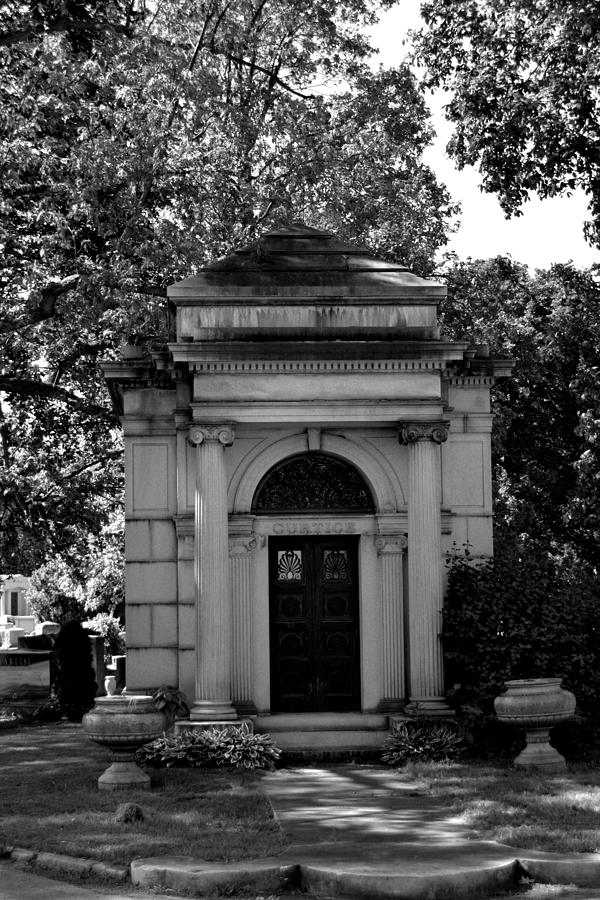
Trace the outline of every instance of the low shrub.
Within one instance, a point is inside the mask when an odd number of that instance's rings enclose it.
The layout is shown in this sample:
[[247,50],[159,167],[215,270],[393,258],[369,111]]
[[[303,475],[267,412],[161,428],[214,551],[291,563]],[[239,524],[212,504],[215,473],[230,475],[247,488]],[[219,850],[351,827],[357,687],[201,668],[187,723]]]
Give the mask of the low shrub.
[[187,767],[187,768],[228,766],[238,769],[272,769],[279,758],[281,752],[274,744],[269,734],[253,734],[246,725],[240,726],[228,726],[222,729],[216,728],[189,730],[173,736],[165,735],[143,746],[136,754],[136,759],[139,764],[155,768]]
[[[495,537],[495,557],[490,560],[474,562],[468,548],[455,548],[448,560],[449,577],[445,603],[442,636],[446,669],[446,682],[452,686],[448,698],[468,732],[471,748],[479,756],[511,755],[522,735],[495,721],[494,700],[504,689],[506,680],[541,677],[562,677],[564,686],[575,694],[578,705],[578,738],[586,741],[571,748],[578,757],[600,746],[600,621],[598,613],[598,576],[581,561],[558,555],[544,544],[499,527]],[[565,738],[572,726],[564,730]]]
[[189,716],[190,710],[185,693],[179,689],[166,685],[162,685],[154,691],[152,697],[154,704],[157,708],[165,713],[166,725],[167,732],[172,727],[178,715],[184,717]]
[[457,758],[463,751],[464,746],[462,737],[449,727],[441,724],[419,723],[400,723],[395,725],[391,735],[386,739],[383,745],[382,760],[389,765],[398,767],[404,765],[410,761],[439,761]]

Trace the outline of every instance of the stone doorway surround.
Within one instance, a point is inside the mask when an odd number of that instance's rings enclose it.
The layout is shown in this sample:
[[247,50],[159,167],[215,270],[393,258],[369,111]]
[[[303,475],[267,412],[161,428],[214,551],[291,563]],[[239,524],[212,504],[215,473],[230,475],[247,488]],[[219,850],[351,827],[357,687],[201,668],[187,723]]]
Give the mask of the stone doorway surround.
[[[510,374],[510,363],[479,355],[464,341],[445,341],[437,327],[437,311],[447,289],[314,228],[292,224],[269,234],[168,289],[175,314],[174,332],[167,346],[137,360],[104,363],[112,398],[121,411],[126,445],[126,494],[128,690],[150,689],[164,683],[177,684],[192,695],[194,719],[231,721],[239,714],[270,709],[268,626],[268,540],[296,533],[358,536],[361,693],[362,713],[395,712],[404,707],[414,714],[446,714],[440,637],[445,548],[470,541],[475,557],[491,555],[490,389],[496,379]],[[354,466],[370,489],[374,507],[370,514],[330,515],[324,510],[274,516],[253,514],[253,500],[263,477],[281,461],[300,453],[323,453]]]

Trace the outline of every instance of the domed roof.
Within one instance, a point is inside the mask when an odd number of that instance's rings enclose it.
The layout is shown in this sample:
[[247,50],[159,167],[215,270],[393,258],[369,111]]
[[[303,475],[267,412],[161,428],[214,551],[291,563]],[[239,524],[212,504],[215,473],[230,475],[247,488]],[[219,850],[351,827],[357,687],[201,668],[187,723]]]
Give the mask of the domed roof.
[[296,300],[335,299],[338,303],[346,298],[375,299],[428,298],[435,302],[447,294],[445,286],[419,277],[409,272],[405,266],[377,259],[364,247],[348,244],[329,232],[297,223],[267,232],[256,241],[201,269],[198,273],[170,286],[168,296],[177,303],[209,299],[231,301],[232,295],[245,300]]

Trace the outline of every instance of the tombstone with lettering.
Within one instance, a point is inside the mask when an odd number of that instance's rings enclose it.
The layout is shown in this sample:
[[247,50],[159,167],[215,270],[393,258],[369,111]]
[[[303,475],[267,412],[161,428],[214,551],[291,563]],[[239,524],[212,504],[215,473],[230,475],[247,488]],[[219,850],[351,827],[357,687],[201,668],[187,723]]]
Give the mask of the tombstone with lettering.
[[444,553],[452,544],[470,542],[474,557],[492,553],[490,387],[510,372],[510,364],[440,335],[436,320],[447,289],[330,234],[302,224],[275,230],[168,289],[174,328],[164,348],[103,364],[111,395],[122,418],[126,450],[126,548],[127,692],[145,692],[165,684],[181,688],[191,700],[191,722],[230,721],[255,713],[255,730],[271,730],[285,748],[365,748],[380,745],[389,714],[447,715],[439,631],[443,601]]

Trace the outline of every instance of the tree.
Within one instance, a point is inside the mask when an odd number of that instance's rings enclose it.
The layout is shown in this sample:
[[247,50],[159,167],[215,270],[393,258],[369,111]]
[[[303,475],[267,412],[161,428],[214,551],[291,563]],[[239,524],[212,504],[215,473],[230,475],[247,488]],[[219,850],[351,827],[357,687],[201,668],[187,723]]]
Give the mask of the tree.
[[87,551],[89,534],[99,534],[121,500],[121,451],[117,424],[99,372],[98,359],[117,356],[120,343],[138,343],[148,351],[168,338],[166,285],[255,237],[269,225],[294,218],[341,232],[345,238],[370,243],[378,253],[402,259],[420,273],[429,273],[435,250],[444,243],[456,208],[420,157],[431,135],[424,101],[408,68],[371,73],[364,30],[391,0],[166,0],[147,9],[141,0],[41,0],[30,5],[14,0],[0,11],[1,118],[0,147],[4,196],[0,210],[0,343],[3,359],[0,375],[0,554],[4,571],[29,570],[54,553],[74,567]]
[[498,384],[493,391],[495,420],[493,436],[493,456],[497,519],[518,533],[545,543],[546,549],[559,556],[566,554],[600,568],[600,396],[598,375],[600,371],[600,286],[594,271],[580,271],[571,265],[558,265],[530,276],[526,267],[506,258],[460,262],[451,256],[443,267],[450,295],[441,316],[444,329],[451,336],[470,335],[476,342],[489,342],[492,353],[515,358],[512,378]]
[[456,3],[439,0],[424,0],[421,12],[427,27],[417,38],[418,58],[426,68],[426,84],[431,87],[444,87],[453,93],[445,113],[456,128],[448,149],[462,168],[465,164],[479,165],[485,191],[496,193],[507,215],[519,214],[519,208],[532,191],[546,198],[580,188],[588,195],[591,220],[586,226],[588,241],[600,246],[600,96],[597,88],[600,71],[600,7],[595,0],[474,0]]

